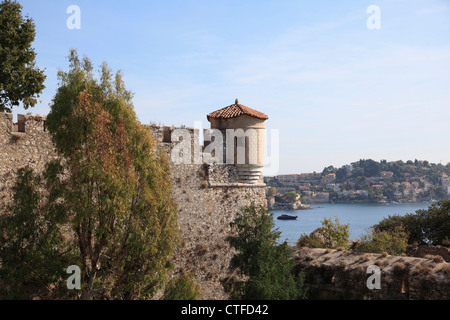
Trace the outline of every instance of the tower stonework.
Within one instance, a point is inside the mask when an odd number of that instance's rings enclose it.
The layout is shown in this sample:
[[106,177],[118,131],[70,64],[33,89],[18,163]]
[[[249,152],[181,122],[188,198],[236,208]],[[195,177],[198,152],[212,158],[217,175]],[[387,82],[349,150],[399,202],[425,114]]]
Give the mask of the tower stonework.
[[[192,162],[186,163],[171,163],[172,193],[178,207],[178,223],[181,242],[173,257],[174,268],[172,276],[185,274],[191,276],[202,289],[202,299],[227,299],[221,281],[233,275],[233,269],[230,264],[234,251],[225,239],[232,234],[230,224],[242,207],[252,204],[266,206],[265,187],[262,178],[261,169],[264,164],[264,135],[253,140],[249,137],[246,158],[249,159],[249,152],[255,152],[257,161],[253,164],[242,164],[221,162],[207,163],[201,155],[208,144],[206,140],[203,147],[199,140],[199,130],[194,128],[153,125],[145,125],[153,134],[159,146],[173,159],[174,149],[178,147],[181,139],[176,139],[179,131],[188,136],[191,144],[190,153]],[[4,210],[4,206],[11,202],[17,170],[28,165],[37,172],[43,172],[46,163],[57,157],[49,132],[45,130],[45,117],[28,114],[18,116],[18,122],[14,124],[12,114],[0,113],[0,215]],[[211,119],[211,128],[217,128],[226,134],[226,129],[238,129],[240,124],[244,130],[252,128],[264,133],[264,120],[244,114],[227,120],[214,119],[208,115],[208,120]]]
[[235,166],[238,172],[240,182],[248,184],[263,184],[262,168],[264,167],[265,147],[265,127],[264,123],[269,117],[261,112],[250,108],[239,103],[237,98],[234,104],[208,114],[207,118],[211,125],[211,129],[216,129],[222,132],[224,144],[224,163],[231,164]]

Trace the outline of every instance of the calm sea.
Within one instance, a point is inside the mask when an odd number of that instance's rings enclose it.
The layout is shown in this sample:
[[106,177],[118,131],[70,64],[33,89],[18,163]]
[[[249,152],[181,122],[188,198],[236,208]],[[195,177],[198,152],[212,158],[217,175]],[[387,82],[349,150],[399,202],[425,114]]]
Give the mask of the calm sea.
[[[416,210],[428,208],[431,204],[430,202],[422,202],[420,203],[380,204],[312,204],[310,210],[284,211],[270,211],[273,215],[275,224],[281,233],[280,241],[286,240],[290,243],[296,243],[301,234],[309,234],[316,229],[322,226],[321,221],[325,218],[332,218],[332,222],[336,216],[341,224],[349,224],[350,234],[350,239],[357,240],[361,235],[366,234],[368,229],[372,226],[390,215],[404,215],[410,213],[415,213]],[[297,220],[278,220],[277,217],[284,213],[298,216]]]

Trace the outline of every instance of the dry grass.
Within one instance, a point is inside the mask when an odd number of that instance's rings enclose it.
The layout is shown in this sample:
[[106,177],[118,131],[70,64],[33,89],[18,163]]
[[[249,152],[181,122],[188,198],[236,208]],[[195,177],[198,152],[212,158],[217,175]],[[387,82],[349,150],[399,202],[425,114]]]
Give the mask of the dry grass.
[[421,262],[421,263],[415,265],[412,270],[411,270],[413,274],[419,274],[423,275],[430,274],[432,270],[431,266],[425,262]]
[[11,140],[15,143],[16,143],[23,139],[24,136],[21,134],[17,134],[13,133],[11,137]]
[[402,262],[396,262],[393,267],[393,271],[394,275],[403,275],[407,270],[407,266]]
[[389,264],[388,259],[387,259],[382,255],[373,263],[376,265],[382,268],[383,267],[387,266]]
[[425,255],[424,258],[427,259],[434,261],[432,262],[440,263],[445,262],[445,261],[442,256],[438,255],[433,255],[427,254],[429,255]]
[[450,276],[450,264],[448,263],[443,262],[436,266],[435,271],[437,273],[442,273],[447,276]]
[[358,262],[363,263],[369,261],[370,259],[367,255],[363,255],[359,257]]

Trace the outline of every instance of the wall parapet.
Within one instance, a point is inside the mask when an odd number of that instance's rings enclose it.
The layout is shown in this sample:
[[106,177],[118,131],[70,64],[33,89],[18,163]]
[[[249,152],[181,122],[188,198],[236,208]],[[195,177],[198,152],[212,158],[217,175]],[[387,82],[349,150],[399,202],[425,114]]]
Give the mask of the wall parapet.
[[[182,126],[180,127],[151,124],[145,126],[151,130],[158,144],[171,158],[175,166],[182,164],[203,164],[207,166],[206,170],[209,186],[222,187],[245,187],[250,186],[265,187],[262,172],[262,166],[256,165],[229,163],[220,157],[216,158],[216,161],[212,160],[218,149],[209,148],[211,141],[205,140],[200,142],[200,129],[196,128]],[[184,154],[186,146],[190,155],[186,158]],[[210,129],[204,129],[203,133],[205,137]],[[228,152],[224,143],[222,148],[224,153]],[[186,143],[185,139],[190,139],[190,143]],[[245,144],[251,143],[250,140],[246,140]],[[179,153],[184,155],[179,157]],[[225,142],[225,138],[221,141]],[[174,131],[177,134],[173,135]]]
[[22,114],[17,114],[17,122],[14,122],[14,117],[12,113],[1,112],[0,115],[0,135],[10,134],[17,133],[27,133],[29,128],[30,127],[34,128],[32,130],[40,129],[41,131],[45,131],[45,126],[46,116],[42,116],[38,114],[34,116],[32,113]]
[[[220,280],[232,275],[230,264],[233,255],[233,251],[226,239],[232,232],[230,225],[236,214],[243,207],[254,203],[267,206],[264,185],[240,183],[237,168],[232,164],[206,164],[202,163],[184,164],[171,163],[172,194],[178,208],[177,219],[179,228],[181,243],[173,257],[174,270],[172,275],[192,274],[193,278],[202,289],[204,299],[228,299]],[[24,133],[15,132],[13,120],[12,114],[0,113],[0,208],[12,200],[13,189],[17,170],[22,167],[29,166],[36,172],[42,172],[49,161],[55,159],[58,155],[54,149],[50,133],[45,130],[45,117],[28,115],[19,118],[24,124]],[[175,128],[186,129],[192,136],[192,153],[200,146],[198,136],[200,130],[193,128],[156,125],[146,125],[155,136],[156,144],[169,154],[178,141],[173,142],[170,137]],[[23,137],[12,143],[13,134]]]
[[[385,254],[363,253],[346,250],[338,250],[300,247],[293,250],[297,261],[296,267],[297,271],[302,270],[306,271],[306,284],[310,292],[310,298],[314,299],[351,300],[367,299],[382,300],[450,300],[450,263],[445,262],[441,257],[432,257],[428,259],[406,256],[392,256]],[[367,280],[373,274],[368,272],[370,266],[378,266],[380,270],[380,289],[374,288],[370,289],[367,285]]]

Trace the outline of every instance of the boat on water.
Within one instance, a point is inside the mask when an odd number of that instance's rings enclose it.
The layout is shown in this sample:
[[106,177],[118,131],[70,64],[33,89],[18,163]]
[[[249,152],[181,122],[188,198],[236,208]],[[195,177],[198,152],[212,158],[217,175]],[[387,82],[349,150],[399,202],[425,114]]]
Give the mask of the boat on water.
[[297,216],[287,214],[283,214],[279,216],[278,215],[277,219],[282,220],[293,220],[297,219]]

